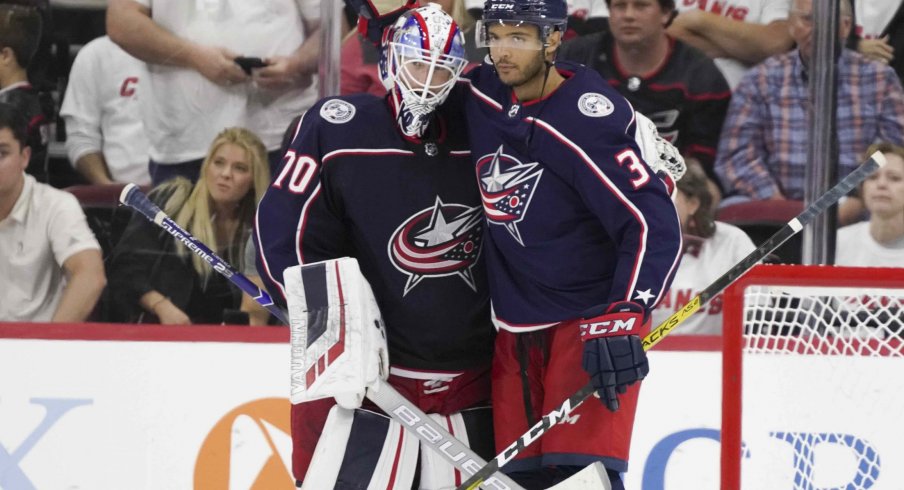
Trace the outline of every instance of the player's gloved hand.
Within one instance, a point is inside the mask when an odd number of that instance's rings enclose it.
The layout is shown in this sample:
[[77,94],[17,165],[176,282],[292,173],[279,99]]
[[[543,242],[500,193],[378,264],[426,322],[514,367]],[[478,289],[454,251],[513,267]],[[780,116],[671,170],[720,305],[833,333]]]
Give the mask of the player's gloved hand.
[[646,318],[645,309],[638,304],[627,300],[610,305],[602,315],[584,319],[580,323],[580,333],[584,346],[582,367],[589,375],[597,391],[598,396],[608,409],[614,412],[619,408],[618,394],[625,393],[629,385],[641,380],[649,373],[647,357],[638,334]]
[[380,12],[371,0],[347,0],[347,3],[358,13],[359,17],[357,27],[359,33],[367,39],[376,45],[380,45],[384,29],[392,24],[406,11],[417,7],[417,0],[405,0],[404,4],[397,8],[389,11]]

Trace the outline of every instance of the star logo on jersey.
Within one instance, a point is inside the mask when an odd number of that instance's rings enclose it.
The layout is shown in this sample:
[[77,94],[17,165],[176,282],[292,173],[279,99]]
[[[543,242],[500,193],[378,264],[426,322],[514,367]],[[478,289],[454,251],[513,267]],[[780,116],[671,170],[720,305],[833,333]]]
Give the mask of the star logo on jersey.
[[481,251],[482,229],[481,210],[479,206],[469,207],[458,204],[445,204],[438,196],[433,206],[416,213],[397,228],[389,243],[389,255],[394,266],[409,277],[402,296],[407,294],[424,279],[458,275],[472,290],[477,291],[472,271]]
[[477,163],[477,170],[484,212],[490,224],[504,226],[519,244],[524,245],[518,226],[526,215],[532,197],[542,174],[542,169],[538,168],[538,163],[523,164],[513,157],[503,153],[503,148],[501,145],[495,153],[482,156]]
[[640,290],[636,290],[634,299],[642,301],[645,305],[649,305],[654,296],[652,293],[650,288],[642,291]]

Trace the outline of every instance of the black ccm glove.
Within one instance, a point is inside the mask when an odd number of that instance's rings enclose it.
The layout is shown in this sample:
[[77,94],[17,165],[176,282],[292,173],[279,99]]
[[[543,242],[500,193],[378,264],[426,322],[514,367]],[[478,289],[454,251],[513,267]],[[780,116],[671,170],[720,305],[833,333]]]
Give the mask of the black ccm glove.
[[584,346],[582,367],[589,375],[597,391],[597,395],[610,411],[616,412],[619,407],[618,395],[626,392],[628,386],[643,379],[649,372],[647,357],[638,334],[645,320],[645,310],[639,304],[627,301],[610,304],[603,315],[580,320],[580,333]]

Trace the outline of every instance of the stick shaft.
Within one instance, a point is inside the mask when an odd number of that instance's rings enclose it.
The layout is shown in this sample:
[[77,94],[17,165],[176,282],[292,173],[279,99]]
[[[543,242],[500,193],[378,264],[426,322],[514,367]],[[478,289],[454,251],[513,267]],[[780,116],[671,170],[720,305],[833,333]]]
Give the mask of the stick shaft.
[[[875,152],[868,160],[809,205],[796,217],[785,224],[782,228],[696,296],[683,308],[672,315],[649,333],[643,340],[643,347],[645,351],[649,350],[659,342],[675,328],[695,313],[707,302],[726,288],[798,232],[818,215],[824,212],[859,184],[877,169],[885,164],[885,157],[879,152]],[[457,490],[471,490],[476,489],[484,477],[496,471],[561,420],[584,401],[595,391],[592,383],[588,383],[571,396],[556,410],[546,415],[528,431],[490,461],[487,465],[461,485]]]
[[210,265],[216,271],[254,299],[285,324],[289,323],[285,313],[275,304],[270,296],[241,273],[237,271],[204,244],[180,226],[168,216],[155,204],[134,184],[127,184],[120,195],[120,201],[138,211],[150,220],[162,228]]

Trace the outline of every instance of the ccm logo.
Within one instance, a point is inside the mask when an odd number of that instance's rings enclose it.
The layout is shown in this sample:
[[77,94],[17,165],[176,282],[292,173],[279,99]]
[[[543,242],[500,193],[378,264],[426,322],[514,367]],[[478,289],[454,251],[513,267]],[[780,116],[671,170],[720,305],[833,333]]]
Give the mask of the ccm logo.
[[514,8],[514,4],[495,4],[491,6],[490,10],[513,10]]
[[616,334],[622,332],[629,332],[633,330],[636,318],[631,318],[626,320],[610,320],[597,322],[583,323],[580,325],[581,337],[593,337]]

